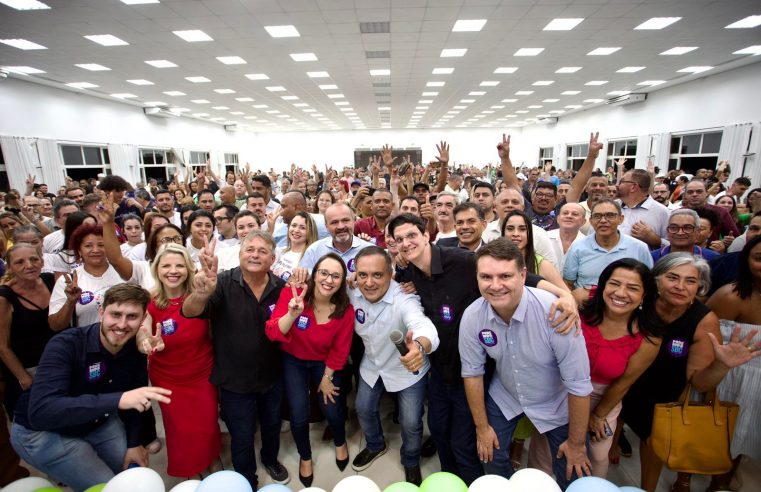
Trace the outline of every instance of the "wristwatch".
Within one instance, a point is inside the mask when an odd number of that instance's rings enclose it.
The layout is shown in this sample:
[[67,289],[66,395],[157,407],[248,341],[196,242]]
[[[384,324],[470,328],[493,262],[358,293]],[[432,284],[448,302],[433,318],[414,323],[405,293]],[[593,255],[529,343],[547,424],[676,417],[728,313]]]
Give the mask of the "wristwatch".
[[415,339],[414,342],[416,343],[421,354],[425,355],[423,356],[427,355],[427,353],[423,345],[419,340]]

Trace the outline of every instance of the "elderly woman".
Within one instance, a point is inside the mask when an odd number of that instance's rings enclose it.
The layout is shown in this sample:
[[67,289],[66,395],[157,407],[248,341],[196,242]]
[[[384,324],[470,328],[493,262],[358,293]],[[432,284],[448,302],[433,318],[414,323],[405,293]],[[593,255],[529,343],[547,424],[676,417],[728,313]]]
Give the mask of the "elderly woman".
[[[632,386],[623,401],[623,419],[640,438],[641,487],[649,492],[655,492],[663,465],[647,442],[652,429],[654,408],[657,403],[673,402],[678,400],[688,381],[697,392],[705,392],[714,389],[731,368],[738,366],[750,360],[750,349],[734,337],[730,343],[722,345],[718,317],[696,298],[708,292],[710,281],[710,268],[705,260],[688,253],[672,253],[660,259],[653,269],[658,288],[659,296],[655,304],[656,311],[665,324],[661,346],[655,361]],[[689,475],[680,474],[672,490],[679,492],[689,492]]]
[[76,253],[71,246],[71,240],[76,230],[82,225],[86,224],[94,226],[97,222],[96,218],[88,213],[78,211],[70,214],[66,219],[64,226],[64,240],[63,247],[59,252],[51,254],[46,254],[44,258],[44,271],[48,271],[62,273],[69,273],[82,264],[77,257]]

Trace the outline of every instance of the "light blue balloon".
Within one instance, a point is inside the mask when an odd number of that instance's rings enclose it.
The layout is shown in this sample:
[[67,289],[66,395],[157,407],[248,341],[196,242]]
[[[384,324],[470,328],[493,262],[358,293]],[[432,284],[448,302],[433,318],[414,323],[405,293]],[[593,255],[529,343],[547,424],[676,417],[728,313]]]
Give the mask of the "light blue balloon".
[[280,484],[269,484],[259,489],[259,492],[292,492],[292,489],[284,485]]
[[620,492],[645,492],[644,490],[636,487],[630,486],[623,486],[619,488]]
[[196,492],[253,492],[252,487],[243,475],[233,471],[227,470],[223,470],[210,475],[203,480],[196,490]]
[[602,478],[589,476],[580,478],[572,482],[566,490],[566,492],[620,492],[619,487],[608,481]]

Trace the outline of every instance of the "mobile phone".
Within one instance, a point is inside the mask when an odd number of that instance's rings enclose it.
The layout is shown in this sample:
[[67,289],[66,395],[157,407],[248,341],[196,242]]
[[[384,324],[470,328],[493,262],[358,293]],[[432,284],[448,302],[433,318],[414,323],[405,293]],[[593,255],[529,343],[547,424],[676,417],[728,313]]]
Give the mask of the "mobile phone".
[[612,437],[614,434],[606,419],[606,421],[604,423],[604,432],[607,437]]
[[398,169],[398,175],[402,176],[405,175],[408,170],[410,165],[407,163],[403,163],[405,164],[400,165]]

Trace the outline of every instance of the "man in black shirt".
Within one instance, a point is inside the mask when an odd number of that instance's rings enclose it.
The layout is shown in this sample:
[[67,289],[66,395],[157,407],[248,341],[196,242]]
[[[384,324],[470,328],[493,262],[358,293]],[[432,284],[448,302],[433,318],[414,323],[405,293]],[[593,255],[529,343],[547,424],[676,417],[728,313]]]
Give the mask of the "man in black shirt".
[[221,415],[230,432],[232,461],[235,470],[245,476],[255,491],[258,483],[254,443],[257,415],[260,420],[262,435],[261,461],[275,483],[287,483],[290,479],[287,469],[276,459],[279,451],[282,391],[280,349],[265,336],[265,323],[273,311],[285,282],[271,273],[270,268],[275,259],[275,243],[268,233],[255,230],[248,233],[241,245],[239,254],[240,266],[216,275],[216,256],[204,251],[201,256],[203,271],[195,276],[194,291],[183,303],[182,312],[184,316],[210,319],[215,360],[210,381],[220,388]]
[[146,357],[137,350],[134,338],[144,318],[150,297],[147,291],[136,285],[120,284],[106,291],[100,311],[101,323],[66,330],[50,340],[42,356],[31,389],[22,394],[17,404],[11,437],[13,447],[22,458],[39,470],[64,482],[75,490],[82,490],[109,480],[132,463],[148,467],[148,453],[140,444],[143,419],[139,412],[149,411],[151,400],[169,404],[170,390],[148,386]]

